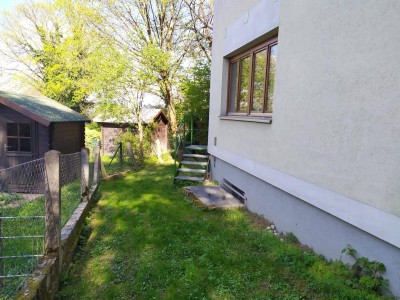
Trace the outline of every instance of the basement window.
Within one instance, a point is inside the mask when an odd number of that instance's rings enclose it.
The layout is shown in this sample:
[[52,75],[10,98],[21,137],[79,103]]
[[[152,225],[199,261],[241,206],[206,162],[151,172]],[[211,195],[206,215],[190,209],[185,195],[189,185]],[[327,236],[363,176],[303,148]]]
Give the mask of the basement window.
[[222,183],[221,186],[222,188],[231,194],[245,204],[246,201],[245,192],[240,189],[236,186],[224,178]]

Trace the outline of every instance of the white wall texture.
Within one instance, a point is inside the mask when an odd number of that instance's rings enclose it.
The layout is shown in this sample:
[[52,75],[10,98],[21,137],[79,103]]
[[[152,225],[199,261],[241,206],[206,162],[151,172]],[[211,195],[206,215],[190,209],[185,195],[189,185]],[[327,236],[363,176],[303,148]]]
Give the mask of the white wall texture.
[[[397,119],[400,113],[400,1],[394,0],[321,1],[317,0],[262,0],[256,1],[216,0],[214,31],[210,117],[209,146],[217,136],[217,148],[225,150],[288,174],[300,179],[374,207],[400,217],[400,123]],[[272,124],[266,124],[221,120],[217,116],[225,114],[228,63],[226,57],[245,48],[258,36],[266,35],[279,25],[277,74],[273,120]],[[264,30],[255,30],[255,24]],[[209,151],[213,154],[213,145]]]

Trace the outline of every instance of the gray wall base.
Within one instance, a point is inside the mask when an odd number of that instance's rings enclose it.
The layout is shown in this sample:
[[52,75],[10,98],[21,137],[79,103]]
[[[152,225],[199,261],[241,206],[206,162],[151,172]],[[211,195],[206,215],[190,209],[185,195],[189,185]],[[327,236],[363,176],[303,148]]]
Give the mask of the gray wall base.
[[345,255],[340,254],[342,250],[348,243],[356,250],[358,255],[384,263],[387,269],[384,275],[390,282],[389,288],[394,295],[400,298],[400,249],[345,222],[259,179],[219,159],[211,159],[212,169],[212,178],[221,184],[224,178],[245,192],[247,200],[246,206],[251,211],[261,215],[274,223],[279,231],[284,233],[291,232],[295,234],[302,243],[312,248],[316,253],[324,255],[327,259],[341,259],[348,263],[353,261]]

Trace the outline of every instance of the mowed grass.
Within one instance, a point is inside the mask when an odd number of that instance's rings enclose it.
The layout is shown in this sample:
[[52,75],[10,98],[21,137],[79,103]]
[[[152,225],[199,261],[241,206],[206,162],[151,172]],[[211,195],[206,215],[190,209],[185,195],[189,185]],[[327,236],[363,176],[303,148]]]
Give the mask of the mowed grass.
[[148,163],[145,169],[119,180],[101,183],[99,201],[87,223],[69,275],[65,278],[57,295],[58,299],[336,299],[374,299],[380,297],[362,290],[349,288],[346,282],[348,274],[336,264],[331,264],[303,247],[280,240],[267,231],[261,219],[243,210],[221,211],[208,211],[199,209],[190,201],[186,199],[181,189],[172,185],[172,162],[162,164]]
[[[14,238],[9,238],[1,239],[1,256],[6,256],[1,261],[3,275],[11,276],[29,274],[34,270],[41,260],[41,257],[30,257],[26,255],[44,255],[45,215],[45,196],[38,195],[36,199],[18,204],[13,202],[22,200],[22,196],[18,194],[11,194],[14,200],[7,204],[0,206],[0,215],[3,217],[13,217],[1,220],[0,227],[1,236]],[[80,202],[80,181],[77,180],[61,188],[61,225],[64,226]],[[12,297],[25,277],[10,277],[3,279],[3,286],[0,290],[0,299],[8,299]]]

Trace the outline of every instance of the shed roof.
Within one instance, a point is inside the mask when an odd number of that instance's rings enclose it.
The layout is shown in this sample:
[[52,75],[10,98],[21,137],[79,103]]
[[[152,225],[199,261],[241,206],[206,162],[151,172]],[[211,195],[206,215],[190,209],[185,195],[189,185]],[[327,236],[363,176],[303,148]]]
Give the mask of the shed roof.
[[[96,116],[93,120],[95,122],[101,123],[124,124],[136,124],[139,122],[134,114],[130,114],[121,118],[112,117],[108,117],[101,115]],[[159,117],[161,117],[168,122],[168,119],[163,112],[162,109],[150,108],[143,108],[142,113],[142,123],[144,124],[148,124],[154,121]]]
[[52,122],[89,122],[90,119],[56,101],[44,96],[33,96],[3,91],[0,90],[0,103],[5,105],[34,120],[48,127]]

